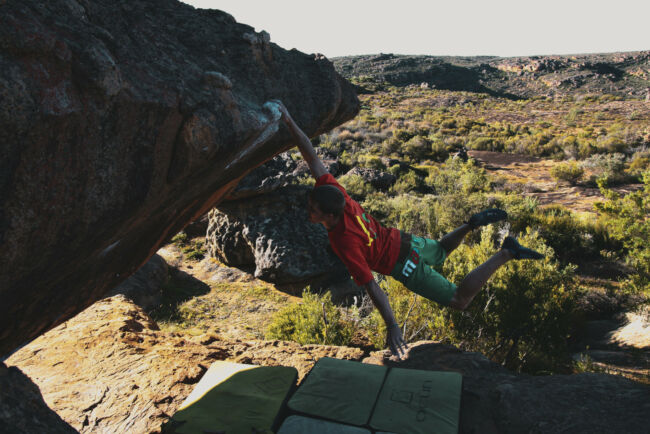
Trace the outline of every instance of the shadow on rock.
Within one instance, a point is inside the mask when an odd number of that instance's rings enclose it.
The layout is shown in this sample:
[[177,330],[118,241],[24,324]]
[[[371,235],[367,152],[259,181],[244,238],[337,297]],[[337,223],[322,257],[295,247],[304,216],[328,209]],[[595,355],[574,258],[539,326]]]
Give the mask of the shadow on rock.
[[33,433],[37,432],[60,433],[78,433],[75,429],[59,417],[44,401],[39,388],[32,380],[19,369],[15,367],[6,367],[4,363],[0,363],[0,420],[0,431],[16,433]]
[[211,289],[209,285],[183,271],[173,268],[169,268],[169,278],[162,288],[161,302],[158,306],[147,312],[155,322],[180,320],[180,310],[183,303],[192,298],[209,293]]

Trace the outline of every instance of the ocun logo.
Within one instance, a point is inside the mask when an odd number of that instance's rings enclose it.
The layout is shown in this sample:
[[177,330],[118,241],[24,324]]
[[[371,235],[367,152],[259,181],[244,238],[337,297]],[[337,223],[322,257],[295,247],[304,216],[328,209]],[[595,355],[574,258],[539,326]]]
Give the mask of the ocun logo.
[[419,256],[419,251],[417,248],[413,248],[408,258],[405,262],[402,272],[403,275],[408,278],[416,268],[417,264],[419,264],[420,257]]
[[[364,212],[361,216],[356,215],[356,218],[362,229],[367,236],[368,238],[368,242],[367,246],[369,247],[371,246],[373,241],[377,238],[377,235],[375,231],[374,231],[371,227],[369,232],[368,228],[364,225],[363,221],[367,222],[365,223],[370,223],[365,214]],[[370,232],[370,231],[372,231],[372,237]]]

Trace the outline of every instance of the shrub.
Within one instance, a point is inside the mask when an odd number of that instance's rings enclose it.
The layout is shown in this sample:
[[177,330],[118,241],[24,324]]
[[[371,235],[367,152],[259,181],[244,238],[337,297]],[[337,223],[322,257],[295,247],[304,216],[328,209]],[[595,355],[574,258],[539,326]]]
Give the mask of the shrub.
[[192,240],[189,244],[182,248],[182,252],[186,255],[186,258],[195,261],[200,261],[205,257],[206,251],[204,244],[204,241],[196,240]]
[[364,167],[380,170],[385,170],[386,167],[379,156],[363,154],[358,157],[358,162]]
[[650,169],[643,174],[644,188],[621,197],[605,187],[605,183],[601,181],[599,187],[607,201],[596,203],[596,208],[603,218],[603,224],[607,226],[612,236],[622,242],[626,250],[627,262],[638,272],[628,279],[625,286],[633,291],[644,293],[650,297],[650,241],[650,177]]
[[602,179],[607,184],[619,182],[626,180],[626,174],[624,173],[625,163],[625,155],[618,153],[612,154],[597,154],[590,157],[583,162],[582,166],[589,169],[593,172],[593,178],[598,179]]
[[431,145],[431,152],[430,157],[435,161],[441,162],[446,160],[449,156],[449,146],[442,140],[438,138],[433,138]]
[[572,185],[575,185],[582,177],[584,173],[584,169],[578,165],[575,161],[570,162],[561,163],[554,166],[551,170],[551,175],[558,181],[563,181],[567,182]]
[[[379,284],[387,294],[395,317],[402,330],[404,339],[407,343],[422,340],[444,340],[449,341],[453,335],[449,312],[445,307],[415,294],[403,286],[400,282],[388,277]],[[378,310],[374,309],[367,317],[360,322],[362,330],[366,333],[374,347],[381,349],[386,347],[386,326]]]
[[179,247],[181,246],[185,246],[189,239],[188,235],[184,231],[182,231],[178,233],[170,240]]
[[629,166],[629,171],[633,174],[639,176],[646,170],[650,169],[650,150],[641,150],[643,151],[638,151],[633,154],[632,159]]
[[339,178],[339,182],[347,191],[350,195],[357,199],[360,199],[373,192],[374,190],[370,183],[364,180],[362,176],[354,174],[346,174]]
[[459,159],[448,159],[442,166],[433,169],[425,180],[425,183],[433,188],[436,194],[449,194],[460,193],[467,194],[475,192],[481,192],[489,190],[490,183],[485,169],[478,167],[473,159],[463,162]]
[[413,161],[417,161],[428,158],[431,153],[431,145],[428,139],[424,137],[418,135],[413,137],[405,143],[402,148],[404,154],[408,156]]
[[402,129],[395,129],[393,132],[393,137],[402,142],[405,142],[409,140],[416,135],[414,134],[416,133]]
[[[572,307],[576,295],[574,273],[574,267],[562,267],[553,259],[553,250],[544,244],[541,238],[529,230],[518,240],[523,244],[545,254],[546,259],[538,261],[511,261],[495,273],[465,312],[453,311],[451,316],[454,326],[455,339],[460,341],[462,346],[468,349],[481,352],[512,369],[537,372],[561,365],[567,356],[566,342],[571,326]],[[489,258],[498,248],[494,245],[495,227],[488,226],[483,229],[481,242],[473,246],[462,245],[446,261],[442,272],[450,281],[459,282],[471,270]]]
[[320,296],[305,290],[301,303],[288,306],[274,314],[265,334],[265,339],[276,340],[288,340],[303,344],[319,344],[344,346],[350,343],[354,330],[353,324],[344,320],[339,309],[332,303],[331,294],[328,292]]
[[391,192],[399,194],[404,194],[416,191],[422,191],[425,186],[423,179],[414,171],[410,170],[400,176],[395,184],[391,188]]

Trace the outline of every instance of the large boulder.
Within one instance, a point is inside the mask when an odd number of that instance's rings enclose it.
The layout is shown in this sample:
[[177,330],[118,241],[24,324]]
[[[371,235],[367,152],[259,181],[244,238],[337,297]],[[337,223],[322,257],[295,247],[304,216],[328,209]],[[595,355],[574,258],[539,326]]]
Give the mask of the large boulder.
[[650,386],[617,376],[599,373],[587,373],[572,375],[548,375],[536,376],[512,373],[478,353],[465,352],[453,347],[431,342],[412,343],[406,357],[400,361],[387,359],[385,352],[372,353],[364,362],[413,369],[457,372],[463,374],[460,421],[460,432],[492,434],[503,433],[603,433],[647,433],[650,406]]
[[0,226],[0,354],[5,354],[79,312],[134,272],[154,254],[163,241],[212,208],[252,169],[291,146],[290,134],[262,104],[271,99],[281,99],[308,136],[318,135],[355,116],[359,105],[351,85],[339,76],[326,58],[285,50],[270,42],[269,35],[237,22],[228,14],[217,10],[199,10],[175,0],[29,0],[0,2]]
[[330,289],[337,302],[351,295],[361,294],[362,290],[353,283],[344,265],[329,247],[327,232],[322,225],[309,222],[306,207],[309,186],[290,185],[252,198],[224,202],[210,212],[206,241],[208,253],[229,265],[252,272],[257,278],[276,284],[282,289],[299,294],[304,286],[311,285],[312,290]]

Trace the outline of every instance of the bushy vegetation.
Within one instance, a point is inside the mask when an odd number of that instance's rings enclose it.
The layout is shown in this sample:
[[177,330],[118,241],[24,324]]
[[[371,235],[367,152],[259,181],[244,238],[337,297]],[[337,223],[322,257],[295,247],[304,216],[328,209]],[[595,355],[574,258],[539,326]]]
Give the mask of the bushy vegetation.
[[304,344],[349,345],[354,331],[353,324],[342,319],[341,311],[333,304],[329,293],[320,296],[306,290],[303,294],[303,298],[300,304],[290,305],[275,313],[265,335],[266,339],[276,339],[293,341]]
[[[554,257],[553,249],[547,246],[539,235],[529,229],[519,240],[523,244],[545,254],[546,259],[539,261],[512,261],[497,271],[465,312],[452,311],[450,316],[454,326],[454,336],[463,347],[481,352],[513,369],[534,372],[559,368],[565,358],[573,313],[572,306],[578,293],[574,277],[575,266],[562,266]],[[473,246],[463,245],[446,261],[443,273],[452,281],[458,282],[470,271],[484,261],[495,252],[494,227],[488,227],[483,230],[481,241]]]
[[203,259],[207,252],[204,240],[200,239],[190,239],[188,235],[183,231],[181,231],[173,237],[171,241],[179,247],[187,259],[195,261],[199,261]]
[[553,167],[551,171],[551,175],[558,181],[563,181],[567,182],[572,185],[575,185],[582,177],[584,173],[584,169],[578,165],[574,160],[573,162],[561,163]]
[[[516,101],[475,94],[414,88],[398,89],[385,85],[362,97],[362,111],[354,120],[320,137],[320,145],[336,157],[344,172],[356,166],[386,171],[398,179],[388,191],[378,191],[360,176],[349,174],[338,179],[364,208],[385,225],[435,239],[464,223],[470,215],[491,206],[507,209],[509,220],[471,233],[445,263],[441,272],[452,281],[459,282],[468,272],[494,254],[506,233],[519,234],[520,242],[547,255],[543,261],[513,261],[499,269],[466,312],[454,311],[415,295],[394,279],[377,276],[382,288],[388,293],[393,311],[408,343],[425,339],[439,340],[480,352],[510,368],[534,373],[567,371],[573,364],[567,354],[567,343],[581,318],[573,312],[576,301],[585,291],[576,273],[587,263],[622,258],[636,271],[625,279],[624,289],[650,296],[650,185],[650,115],[640,101],[627,102],[609,95],[552,99],[543,97]],[[556,180],[574,185],[599,186],[607,200],[598,206],[599,218],[579,215],[560,205],[541,207],[534,198],[511,189],[472,160],[453,155],[463,146],[471,149],[525,154],[558,160],[551,173]],[[300,305],[289,307],[273,316],[266,338],[292,340],[303,343],[348,345],[356,332],[365,336],[377,348],[385,348],[385,326],[378,312],[368,307],[334,307],[329,296],[306,292]],[[643,179],[645,188],[621,197],[615,194],[610,187]]]
[[460,147],[465,146],[469,149],[518,153],[536,156],[582,161],[596,155],[621,154],[627,167],[636,159],[639,166],[647,165],[648,155],[646,151],[650,134],[650,116],[642,101],[624,101],[620,98],[607,95],[583,97],[537,98],[516,101],[479,94],[415,88],[397,88],[386,86],[382,90],[363,96],[362,111],[356,118],[320,139],[331,149],[336,150],[345,165],[381,168],[381,158],[390,158],[412,164],[444,161]]
[[610,231],[611,235],[622,243],[625,249],[626,261],[637,271],[626,282],[626,288],[634,292],[640,292],[650,296],[650,169],[643,174],[644,188],[621,196],[606,188],[604,181],[600,183],[601,191],[607,200],[596,204],[597,209],[601,213],[602,223]]

